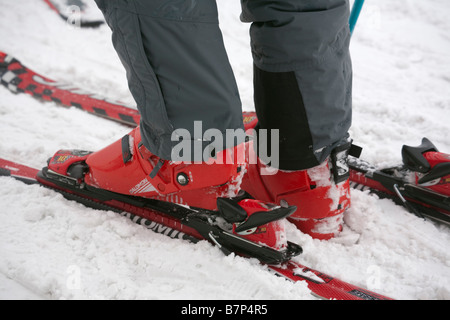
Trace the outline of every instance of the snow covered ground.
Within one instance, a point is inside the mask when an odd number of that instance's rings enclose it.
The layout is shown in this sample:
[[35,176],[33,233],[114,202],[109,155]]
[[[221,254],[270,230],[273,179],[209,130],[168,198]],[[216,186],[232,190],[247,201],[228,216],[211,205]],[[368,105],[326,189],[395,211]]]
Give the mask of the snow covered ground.
[[[219,250],[206,243],[193,245],[152,233],[115,214],[86,209],[82,205],[64,200],[60,195],[37,186],[28,186],[7,178],[0,178],[0,299],[314,299],[305,285],[291,283],[271,275],[254,261],[232,256],[225,257]],[[446,0],[367,0],[351,44],[354,68],[354,120],[351,132],[355,142],[364,148],[363,158],[375,164],[384,166],[399,163],[402,144],[417,145],[424,135],[432,140],[440,150],[450,152],[449,128],[450,114],[450,2]],[[396,299],[450,299],[450,232],[448,228],[423,221],[387,200],[379,200],[365,192],[353,191],[353,205],[346,215],[344,232],[331,242],[314,240],[290,227],[288,238],[303,245],[304,253],[296,259],[313,268]],[[92,30],[75,29],[68,26],[40,0],[0,0],[0,49],[16,57],[32,69],[53,79],[67,81],[93,92],[132,104],[124,72],[110,41],[110,31],[106,26]],[[38,167],[43,166],[50,155],[60,148],[98,149],[122,137],[130,128],[71,109],[64,109],[52,103],[42,103],[27,95],[15,95],[0,86],[0,157]],[[220,20],[231,62],[235,71],[245,110],[252,110],[252,63],[249,48],[248,26],[239,22],[240,5],[238,0],[218,0]]]

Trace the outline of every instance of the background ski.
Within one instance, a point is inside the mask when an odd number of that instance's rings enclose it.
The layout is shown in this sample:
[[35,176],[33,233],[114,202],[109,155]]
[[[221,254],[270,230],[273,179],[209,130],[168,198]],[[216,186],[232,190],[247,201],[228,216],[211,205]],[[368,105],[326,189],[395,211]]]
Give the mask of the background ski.
[[[130,219],[134,222],[156,232],[175,238],[186,240],[195,243],[204,239],[197,230],[186,226],[172,217],[168,216],[149,208],[133,205],[116,200],[108,201],[104,201],[87,197],[82,194],[78,194],[72,190],[67,190],[57,185],[49,185],[43,186],[53,190],[61,194],[68,199],[76,201],[92,208],[103,210],[110,210],[120,214]],[[300,263],[291,260],[278,265],[266,265],[267,268],[277,275],[294,282],[299,281],[306,282],[313,295],[325,299],[348,300],[392,300],[387,297],[345,282],[305,266]],[[40,184],[37,178],[40,171],[36,169],[0,158],[0,176],[8,176],[27,183],[31,183]]]
[[440,207],[413,198],[408,196],[404,197],[395,192],[395,190],[388,187],[385,181],[393,180],[387,184],[397,182],[399,186],[405,183],[399,179],[396,181],[390,176],[378,169],[377,169],[367,162],[354,158],[350,158],[349,162],[350,172],[351,187],[363,191],[368,190],[381,198],[387,198],[392,200],[399,205],[405,206],[407,210],[416,215],[425,218],[450,226],[450,211],[445,209],[445,203],[449,201],[447,196],[437,194],[429,192],[425,195],[428,197],[434,197],[433,202],[441,203]]
[[114,101],[101,97],[80,89],[66,82],[58,82],[45,77],[33,71],[25,66],[19,61],[6,53],[0,52],[0,82],[11,91],[15,93],[25,93],[46,101],[52,101],[63,106],[70,107],[75,107],[92,114],[134,127],[139,123],[140,115],[136,109],[125,105],[120,102]]
[[[96,7],[94,12],[92,6],[96,4],[92,2],[86,3],[86,0],[42,0],[65,21],[69,24],[78,27],[96,28],[104,24],[104,19],[99,15],[99,11]],[[88,13],[93,11],[94,15]]]
[[[25,93],[42,100],[51,101],[66,107],[75,107],[92,114],[132,127],[136,127],[139,123],[140,117],[139,113],[135,107],[123,104],[122,102],[112,100],[89,92],[79,88],[67,82],[55,81],[35,72],[24,65],[19,60],[8,54],[0,51],[0,80],[1,84],[14,93]],[[248,127],[255,127],[257,120],[255,112],[243,112],[244,124]]]

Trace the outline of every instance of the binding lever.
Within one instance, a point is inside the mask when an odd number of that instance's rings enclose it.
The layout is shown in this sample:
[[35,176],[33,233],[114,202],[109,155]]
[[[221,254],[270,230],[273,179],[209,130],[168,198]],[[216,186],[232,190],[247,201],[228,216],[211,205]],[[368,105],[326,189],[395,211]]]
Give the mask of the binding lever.
[[402,159],[405,166],[409,169],[413,171],[424,173],[428,172],[431,168],[431,166],[423,155],[424,153],[432,151],[438,152],[438,150],[429,139],[423,137],[421,145],[414,147],[404,145],[402,149]]

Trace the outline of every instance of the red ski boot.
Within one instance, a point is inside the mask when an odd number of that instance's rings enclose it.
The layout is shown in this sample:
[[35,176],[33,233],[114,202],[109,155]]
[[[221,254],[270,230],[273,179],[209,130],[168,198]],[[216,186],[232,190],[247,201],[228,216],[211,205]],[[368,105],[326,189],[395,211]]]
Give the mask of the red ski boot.
[[285,171],[279,170],[273,175],[263,173],[268,171],[266,166],[258,160],[258,164],[249,164],[248,172],[243,181],[242,188],[255,198],[268,202],[272,202],[283,206],[292,205],[297,207],[297,211],[288,218],[298,229],[314,238],[325,240],[331,239],[342,230],[343,214],[350,205],[350,196],[348,171],[345,167],[345,162],[350,144],[337,148],[329,160],[314,168],[298,171]]
[[[186,223],[198,219],[200,215],[210,223],[215,223],[216,218],[223,218],[227,232],[244,239],[242,243],[255,243],[255,247],[259,248],[261,244],[271,249],[269,256],[276,252],[274,260],[281,261],[285,257],[300,253],[299,249],[286,241],[284,226],[281,220],[295,212],[295,207],[283,207],[266,204],[259,200],[245,198],[238,194],[247,166],[244,144],[217,153],[215,158],[201,163],[192,163],[165,161],[154,155],[142,145],[139,127],[120,140],[99,151],[93,153],[84,151],[64,150],[58,152],[49,160],[48,167],[43,170],[45,179],[72,187],[74,191],[81,190],[91,192],[92,198],[100,198],[106,194],[108,198],[145,204],[148,199],[157,200],[167,203],[176,211],[189,212],[193,219],[184,218]],[[205,237],[218,241],[221,247],[232,246],[233,239],[228,236],[224,244],[208,233]],[[183,205],[183,209],[177,209],[177,205]]]
[[[59,150],[49,162],[49,170],[60,175],[83,179],[86,185],[100,189],[126,195],[155,199],[169,202],[212,210],[216,209],[216,198],[221,197],[232,197],[237,195],[242,178],[245,171],[245,160],[240,162],[233,158],[243,146],[225,150],[218,153],[216,158],[204,163],[190,163],[166,161],[154,155],[142,145],[139,127],[118,141],[97,152],[92,153],[69,150]],[[72,164],[84,162],[84,166],[76,166]]]

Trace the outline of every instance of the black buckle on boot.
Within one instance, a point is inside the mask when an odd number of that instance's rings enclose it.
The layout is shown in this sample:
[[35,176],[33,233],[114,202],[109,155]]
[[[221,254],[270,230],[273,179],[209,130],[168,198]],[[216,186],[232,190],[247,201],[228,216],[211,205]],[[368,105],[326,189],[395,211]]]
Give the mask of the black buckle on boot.
[[130,144],[130,139],[129,135],[125,135],[121,140],[122,152],[122,156],[124,164],[125,164],[131,160],[132,160],[133,157],[131,149],[132,147]]
[[331,169],[335,184],[338,184],[349,179],[350,173],[348,162],[348,156],[351,155],[355,157],[359,158],[360,154],[361,154],[362,148],[352,144],[351,141],[344,144],[338,146],[332,151],[330,156],[331,160]]

